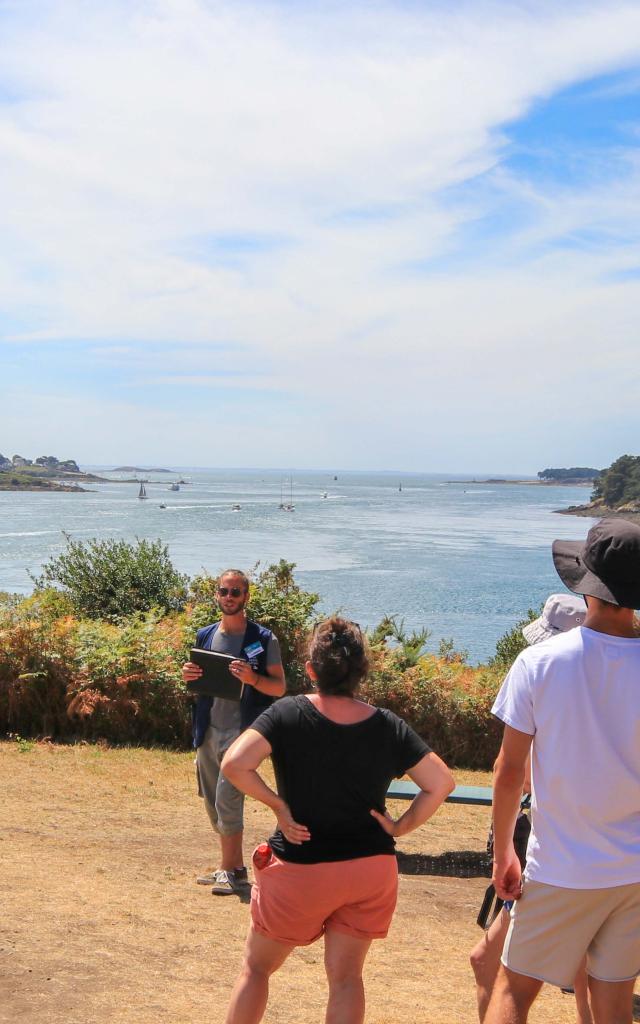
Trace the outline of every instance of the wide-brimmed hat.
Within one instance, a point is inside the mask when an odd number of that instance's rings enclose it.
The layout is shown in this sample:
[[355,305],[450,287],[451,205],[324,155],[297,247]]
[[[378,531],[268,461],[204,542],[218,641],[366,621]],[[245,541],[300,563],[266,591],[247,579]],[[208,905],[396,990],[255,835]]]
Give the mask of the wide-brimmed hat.
[[609,517],[603,519],[591,528],[585,541],[555,540],[552,546],[554,565],[564,584],[575,593],[592,596],[619,606],[636,609],[640,608],[640,527],[626,519]]
[[534,644],[567,631],[583,624],[586,616],[586,607],[582,597],[571,594],[553,594],[546,601],[541,615],[522,629],[522,634],[529,644]]

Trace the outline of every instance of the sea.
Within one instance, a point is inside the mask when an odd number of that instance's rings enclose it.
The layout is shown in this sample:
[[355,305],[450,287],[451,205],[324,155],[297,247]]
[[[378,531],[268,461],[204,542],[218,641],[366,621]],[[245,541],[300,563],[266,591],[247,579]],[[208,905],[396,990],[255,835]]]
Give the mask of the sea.
[[[139,485],[131,475],[82,466],[108,478],[108,482],[83,484],[92,489],[83,493],[0,492],[0,590],[25,594],[33,590],[32,578],[47,560],[65,549],[65,533],[80,541],[92,538],[162,539],[176,568],[188,574],[215,573],[229,566],[258,571],[281,559],[294,563],[298,585],[320,595],[319,610],[328,613],[336,611],[368,628],[393,615],[406,631],[430,630],[426,648],[436,650],[441,639],[453,640],[456,649],[466,651],[471,663],[484,662],[494,654],[496,641],[551,593],[564,590],[550,559],[553,538],[584,538],[594,520],[556,514],[556,510],[587,501],[590,490],[577,486],[474,482],[472,477],[382,472],[180,469],[170,473],[145,472],[146,501],[138,498]],[[173,481],[182,480],[179,492],[168,489]],[[282,503],[296,506],[290,512],[279,508]]]

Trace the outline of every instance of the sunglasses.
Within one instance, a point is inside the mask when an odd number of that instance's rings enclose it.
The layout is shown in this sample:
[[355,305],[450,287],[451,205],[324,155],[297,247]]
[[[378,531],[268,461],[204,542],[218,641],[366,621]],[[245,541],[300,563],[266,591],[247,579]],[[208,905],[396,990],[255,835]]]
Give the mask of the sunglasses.
[[230,588],[222,586],[224,587],[218,587],[218,593],[221,597],[225,597],[229,595],[235,598],[240,597],[244,592],[243,588],[233,587]]

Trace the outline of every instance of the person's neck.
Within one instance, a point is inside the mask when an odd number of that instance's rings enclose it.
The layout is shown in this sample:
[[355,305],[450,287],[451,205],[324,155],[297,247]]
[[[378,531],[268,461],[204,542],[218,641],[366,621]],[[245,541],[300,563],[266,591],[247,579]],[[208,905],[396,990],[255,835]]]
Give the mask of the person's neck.
[[355,695],[324,695],[318,691],[306,695],[307,698],[318,711],[325,717],[338,724],[355,724],[364,720],[375,714],[376,709]]
[[342,695],[330,694],[323,694],[319,691],[315,691],[307,696],[313,699],[313,703],[322,704],[328,707],[332,706],[337,707],[344,707],[347,702],[359,701],[355,695],[340,694]]
[[624,638],[637,638],[637,634],[634,628],[634,610],[600,602],[596,604],[589,604],[584,626],[592,630],[609,635]]
[[228,615],[222,614],[220,627],[224,633],[244,633],[246,629],[247,619],[246,611],[242,610],[232,615]]

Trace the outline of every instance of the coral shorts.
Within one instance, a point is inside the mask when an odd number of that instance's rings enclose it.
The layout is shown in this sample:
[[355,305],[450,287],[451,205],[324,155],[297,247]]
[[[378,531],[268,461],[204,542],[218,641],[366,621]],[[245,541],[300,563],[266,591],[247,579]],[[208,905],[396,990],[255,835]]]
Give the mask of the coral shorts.
[[254,929],[269,938],[285,944],[307,945],[315,941],[327,930],[334,929],[345,934],[367,939],[386,937],[396,904],[398,881],[397,862],[394,855],[380,855],[335,862],[303,864],[282,861],[273,856],[261,870],[254,863],[255,881],[252,889],[251,912]]

